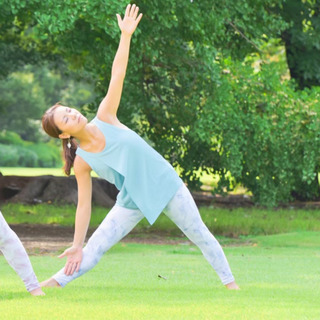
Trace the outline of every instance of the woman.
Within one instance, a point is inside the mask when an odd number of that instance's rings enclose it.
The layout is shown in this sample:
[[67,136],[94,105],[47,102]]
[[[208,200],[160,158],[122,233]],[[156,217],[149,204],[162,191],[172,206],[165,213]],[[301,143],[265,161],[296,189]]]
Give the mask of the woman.
[[[128,61],[131,37],[142,17],[141,12],[138,16],[139,7],[128,5],[123,19],[117,14],[118,24],[121,31],[119,46],[112,67],[111,78],[107,94],[99,106],[96,117],[89,123],[85,117],[76,110],[58,104],[50,108],[44,115],[42,119],[43,128],[50,136],[62,139],[65,162],[65,171],[68,176],[73,165],[78,188],[78,202],[76,214],[74,239],[72,247],[68,248],[60,257],[67,257],[66,267],[51,278],[43,282],[41,286],[64,286],[69,282],[91,269],[99,260],[103,253],[129,233],[144,216],[152,224],[163,210],[195,244],[199,246],[206,258],[219,275],[223,284],[230,289],[238,289],[222,249],[217,241],[203,223],[193,199],[189,192],[170,164],[135,133],[119,121],[117,117],[117,111],[120,101]],[[89,240],[85,248],[83,246],[91,215],[91,204],[92,186],[90,174],[91,170],[115,185],[119,190],[116,203],[107,216]]]
[[9,226],[5,220],[1,212],[0,213],[0,250],[3,254],[7,261],[20,277],[23,281],[25,285],[27,290],[31,295],[35,296],[44,295],[36,276],[33,270],[31,263],[27,254],[21,242],[18,237],[15,233]]

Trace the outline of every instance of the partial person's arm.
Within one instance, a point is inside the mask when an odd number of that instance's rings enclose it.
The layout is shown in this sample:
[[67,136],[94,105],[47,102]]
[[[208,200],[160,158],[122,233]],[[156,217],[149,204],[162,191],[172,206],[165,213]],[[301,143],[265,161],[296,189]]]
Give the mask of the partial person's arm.
[[126,9],[125,15],[123,19],[117,13],[118,24],[121,31],[121,35],[119,45],[113,62],[110,82],[107,94],[100,104],[97,114],[98,118],[101,120],[111,124],[118,124],[119,122],[117,118],[117,111],[120,103],[125,76],[128,63],[130,47],[131,37],[142,17],[141,12],[138,16],[139,8],[135,5],[131,5],[129,4]]
[[74,166],[74,170],[77,181],[78,189],[78,201],[76,213],[74,238],[72,247],[65,250],[64,253],[59,256],[60,258],[67,257],[67,261],[65,267],[65,275],[72,275],[75,271],[79,271],[82,259],[82,250],[87,232],[90,221],[91,215],[92,187],[92,181],[90,173],[91,169],[85,161],[81,158],[77,156],[75,160]]

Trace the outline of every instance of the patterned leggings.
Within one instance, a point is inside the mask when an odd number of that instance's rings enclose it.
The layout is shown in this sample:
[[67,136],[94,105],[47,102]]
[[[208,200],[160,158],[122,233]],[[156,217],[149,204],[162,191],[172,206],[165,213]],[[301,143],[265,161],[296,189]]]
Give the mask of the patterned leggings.
[[7,261],[20,277],[23,281],[26,287],[29,292],[34,290],[41,287],[40,286],[37,279],[26,251],[17,235],[15,233],[9,226],[5,220],[1,212],[0,213],[0,250],[3,254]]
[[[187,187],[183,184],[169,203],[165,209],[165,213],[183,232],[190,240],[198,246],[207,260],[217,273],[224,285],[234,281],[234,279],[228,263],[221,246],[202,221],[197,207]],[[63,287],[69,282],[82,275],[94,267],[98,262],[103,254],[130,232],[144,216],[139,210],[128,209],[115,205],[108,214],[101,224],[90,238],[87,244],[83,250],[83,259],[79,271],[70,276],[64,275],[64,268],[62,269],[52,277]]]

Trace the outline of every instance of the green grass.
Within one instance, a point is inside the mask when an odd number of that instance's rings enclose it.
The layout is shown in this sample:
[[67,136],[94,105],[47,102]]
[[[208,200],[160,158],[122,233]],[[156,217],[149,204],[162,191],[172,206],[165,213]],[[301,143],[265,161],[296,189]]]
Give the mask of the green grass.
[[[253,208],[248,209],[240,208],[232,210],[228,209],[200,207],[201,215],[205,223],[214,234],[224,236],[235,238],[251,235],[263,235],[303,231],[320,231],[320,210],[297,209],[265,210]],[[34,224],[54,224],[66,226],[74,226],[75,205],[63,206],[57,206],[53,204],[24,205],[18,204],[6,204],[1,207],[2,212],[8,223],[13,224],[25,223]],[[152,227],[145,219],[140,222],[135,229],[136,232],[147,234],[155,232],[159,232],[178,237],[181,233],[174,224],[163,213]],[[106,215],[109,209],[94,206],[92,214],[90,226],[96,228]]]
[[10,167],[0,167],[0,171],[3,175],[7,175],[28,176],[32,176],[49,175],[60,176],[64,176],[63,169],[61,168],[30,168]]
[[[8,176],[12,175],[19,176],[38,176],[45,175],[62,176],[66,176],[63,171],[63,168],[34,168],[14,167],[0,167],[0,171],[3,175]],[[91,172],[93,177],[97,177],[97,175],[95,172]],[[72,170],[71,175],[73,175],[73,171]]]
[[[63,289],[45,289],[46,297],[33,298],[25,292],[23,284],[0,255],[0,306],[1,318],[8,320],[25,319],[110,319],[114,320],[173,319],[181,320],[230,319],[239,319],[258,320],[262,319],[315,320],[320,319],[319,297],[320,255],[320,210],[283,209],[279,210],[201,208],[200,210],[204,221],[223,245],[234,274],[242,289],[238,292],[231,292],[224,289],[216,275],[200,253],[198,249],[182,240],[180,245],[148,245],[119,243],[106,254],[92,271]],[[75,206],[57,206],[53,204],[29,205],[10,204],[0,207],[8,223],[53,224],[70,226],[74,224]],[[153,226],[149,226],[146,220],[141,221],[134,230],[135,236],[145,237],[155,232],[160,232],[167,236],[181,238],[181,233],[165,215],[161,215]],[[39,280],[44,280],[62,267],[64,263],[54,255],[48,256],[30,256]],[[90,227],[96,227],[106,215],[107,209],[94,207]],[[55,174],[47,169],[42,170],[48,170],[30,175]],[[2,174],[26,175],[22,173],[5,173],[1,167]],[[164,276],[167,280],[157,277]]]
[[[77,319],[148,320],[152,319],[161,320],[175,319],[180,320],[242,319],[255,320],[266,319],[313,320],[320,319],[319,296],[320,255],[319,232],[301,232],[297,233],[255,237],[251,239],[255,246],[226,247],[225,251],[241,290],[237,292],[227,290],[221,285],[217,276],[196,248],[188,245],[148,245],[119,243],[106,254],[95,268],[63,289],[45,288],[46,297],[32,297],[27,294],[21,281],[9,267],[4,258],[0,256],[0,302],[1,318],[6,320],[31,319]],[[54,256],[32,256],[31,259],[39,279],[43,280],[58,270],[65,263]],[[167,280],[157,277],[164,276]]]

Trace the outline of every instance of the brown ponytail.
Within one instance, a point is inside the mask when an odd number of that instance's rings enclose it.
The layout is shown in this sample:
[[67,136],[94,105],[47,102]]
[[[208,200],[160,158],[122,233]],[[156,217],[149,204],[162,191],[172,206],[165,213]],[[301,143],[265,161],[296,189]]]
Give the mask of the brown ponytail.
[[70,139],[62,139],[63,155],[64,161],[65,159],[64,171],[67,176],[70,176],[71,170],[72,166],[73,168],[74,161],[76,154],[77,147],[78,145],[76,141],[73,137],[68,138]]
[[[75,156],[76,156],[76,152],[78,145],[76,141],[72,136],[68,139],[62,139],[62,143],[63,151],[62,155],[65,163],[63,168],[66,175],[70,177],[71,169],[73,167]],[[59,138],[59,136],[62,132],[56,125],[54,122],[54,112],[56,108],[62,106],[59,104],[55,104],[54,106],[48,109],[45,113],[42,118],[42,127],[45,132],[50,136],[54,138]],[[68,146],[68,142],[70,142],[70,149]]]

